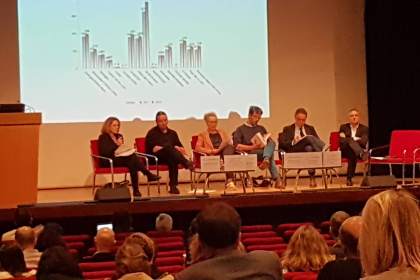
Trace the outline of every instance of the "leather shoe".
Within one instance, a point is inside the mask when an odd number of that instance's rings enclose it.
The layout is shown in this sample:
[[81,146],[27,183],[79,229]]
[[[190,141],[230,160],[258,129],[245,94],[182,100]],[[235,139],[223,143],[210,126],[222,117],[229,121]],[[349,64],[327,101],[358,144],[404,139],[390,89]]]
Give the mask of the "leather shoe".
[[148,173],[150,174],[147,174],[147,180],[150,182],[157,181],[162,178],[161,177],[161,176],[156,175],[152,173]]
[[169,192],[171,194],[180,194],[180,192],[178,188],[176,187],[178,186],[174,186],[172,187],[171,185]]
[[137,189],[135,190],[133,190],[133,197],[141,197],[142,196],[139,190]]
[[347,186],[353,186],[353,183],[351,178],[347,178],[346,185]]

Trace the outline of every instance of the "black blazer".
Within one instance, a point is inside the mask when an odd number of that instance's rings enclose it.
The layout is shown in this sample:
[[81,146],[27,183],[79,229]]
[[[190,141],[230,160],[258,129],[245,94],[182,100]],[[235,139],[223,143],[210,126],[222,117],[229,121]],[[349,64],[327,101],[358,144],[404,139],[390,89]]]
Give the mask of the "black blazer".
[[[295,124],[292,124],[292,125],[284,127],[279,140],[279,150],[283,150],[287,152],[291,149],[293,140],[294,140],[295,134]],[[318,138],[320,138],[319,137],[314,127],[310,125],[304,124],[304,129],[306,133],[306,135],[312,135]]]
[[[115,157],[114,153],[118,146],[113,140],[109,134],[105,133],[104,133],[99,136],[98,141],[99,155],[104,157],[108,157],[109,158],[114,159]],[[104,167],[109,165],[109,162],[105,160],[100,160],[100,165]],[[115,135],[117,139],[123,136],[121,134],[117,134]]]
[[[369,131],[368,127],[362,124],[359,124],[359,125],[356,132],[356,137],[358,137],[362,138],[357,141],[360,145],[362,148],[366,148],[367,142],[368,144]],[[351,137],[351,128],[350,123],[345,123],[347,124],[342,124],[340,127],[339,133],[343,133],[345,134],[345,138],[349,138]],[[340,137],[340,143],[344,138]]]

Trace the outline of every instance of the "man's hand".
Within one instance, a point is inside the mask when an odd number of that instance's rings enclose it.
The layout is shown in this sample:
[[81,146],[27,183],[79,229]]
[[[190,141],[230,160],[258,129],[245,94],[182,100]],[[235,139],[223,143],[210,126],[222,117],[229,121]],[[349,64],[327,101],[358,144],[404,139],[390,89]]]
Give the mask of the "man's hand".
[[159,151],[164,147],[161,146],[154,146],[153,149],[153,153],[157,153]]
[[185,155],[186,155],[186,152],[184,148],[179,146],[174,146],[175,149],[179,152]]
[[295,144],[299,142],[299,141],[303,138],[298,135],[295,135],[293,142]]
[[119,146],[122,146],[120,145],[124,144],[124,142],[123,137],[119,137],[117,140],[117,143],[115,143]]
[[346,138],[346,136],[344,132],[340,132],[339,136],[342,138]]

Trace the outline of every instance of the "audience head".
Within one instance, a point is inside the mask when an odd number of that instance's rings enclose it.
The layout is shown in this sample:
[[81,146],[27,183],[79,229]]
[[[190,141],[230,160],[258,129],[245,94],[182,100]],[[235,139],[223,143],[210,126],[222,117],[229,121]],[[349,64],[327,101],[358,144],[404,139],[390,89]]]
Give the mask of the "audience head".
[[145,253],[140,245],[132,242],[127,243],[125,242],[118,250],[116,254],[116,272],[115,279],[120,279],[123,275],[131,273],[143,272],[150,276],[151,272],[151,264],[148,259]]
[[257,106],[251,106],[249,107],[248,116],[248,123],[252,125],[256,125],[260,120],[262,116],[263,112],[261,108]]
[[22,207],[18,207],[15,212],[14,215],[14,219],[16,227],[27,226],[32,226],[33,220],[33,218],[31,214],[27,208]]
[[360,114],[358,110],[354,108],[353,108],[348,111],[349,122],[354,125],[356,125],[359,123],[359,119],[360,115],[359,117]]
[[114,247],[116,243],[114,231],[108,228],[103,228],[99,230],[98,231],[94,239],[96,248],[98,252],[112,252]]
[[336,239],[338,236],[340,227],[344,221],[350,217],[351,216],[347,213],[343,211],[337,211],[331,216],[330,221],[331,225],[330,226],[330,234]]
[[102,134],[116,134],[119,132],[120,126],[120,122],[118,118],[114,117],[108,117],[104,122],[101,131]]
[[295,125],[299,127],[303,127],[306,122],[307,117],[308,113],[307,113],[306,109],[302,108],[297,108],[294,115],[295,119]]
[[82,274],[78,264],[75,259],[64,247],[60,246],[55,246],[49,248],[43,252],[39,262],[36,277],[37,280],[41,280],[60,279],[59,276],[65,276],[78,279],[83,279]]
[[125,241],[124,240],[124,244],[135,244],[139,245],[142,249],[147,258],[147,259],[151,264],[154,260],[156,255],[156,247],[154,241],[144,233],[136,232],[127,237]]
[[207,246],[214,249],[237,248],[239,240],[241,222],[241,218],[235,209],[231,206],[225,203],[215,203],[207,207],[197,215],[197,229],[199,241],[203,246]]
[[381,273],[395,267],[402,268],[406,267],[411,268],[420,274],[420,213],[418,202],[415,197],[405,190],[387,190],[371,197],[367,202],[362,212],[363,224],[359,244],[362,266],[367,275],[373,275]]
[[162,213],[157,216],[155,223],[155,227],[156,231],[161,232],[169,232],[172,230],[173,224],[173,220],[171,216],[165,213]]
[[344,248],[345,254],[348,258],[358,258],[359,255],[358,250],[358,242],[360,234],[362,227],[362,216],[354,216],[345,220],[342,224],[339,231],[339,238]]
[[31,227],[27,226],[23,226],[19,228],[18,228],[15,233],[15,240],[17,244],[22,250],[29,249],[33,249],[35,246],[36,239],[35,232]]
[[39,235],[37,240],[36,247],[40,252],[42,252],[51,247],[55,246],[59,246],[66,247],[65,243],[62,237],[63,230],[61,226],[59,224],[53,223],[47,223],[44,228]]
[[26,272],[26,266],[23,253],[21,249],[16,245],[12,245],[10,246],[5,246],[0,249],[0,262],[3,269],[8,272],[15,277],[18,277],[22,275],[22,273]]
[[311,225],[303,225],[297,229],[295,233],[292,236],[282,259],[282,265],[289,271],[319,271],[326,263],[332,259],[326,242],[319,232]]
[[215,130],[217,127],[218,122],[218,118],[216,114],[217,113],[211,112],[204,114],[204,120],[206,123],[209,130]]
[[155,118],[157,126],[159,127],[159,129],[163,131],[167,129],[168,125],[168,117],[166,113],[162,111],[158,111]]
[[129,232],[133,231],[133,229],[132,222],[133,224],[132,216],[126,211],[117,211],[113,213],[112,219],[112,223],[114,232],[118,233],[125,232]]

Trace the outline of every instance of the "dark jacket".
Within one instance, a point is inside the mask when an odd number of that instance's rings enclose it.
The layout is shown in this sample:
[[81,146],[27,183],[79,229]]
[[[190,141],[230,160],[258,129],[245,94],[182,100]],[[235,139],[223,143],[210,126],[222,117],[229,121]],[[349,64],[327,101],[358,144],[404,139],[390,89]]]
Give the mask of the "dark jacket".
[[166,133],[164,133],[159,129],[160,128],[156,126],[151,129],[148,132],[145,139],[146,149],[146,153],[150,154],[154,154],[152,149],[156,146],[168,147],[172,148],[175,146],[183,147],[178,136],[177,132],[173,130],[168,128]]
[[[114,153],[118,146],[113,140],[109,134],[105,133],[104,133],[99,136],[98,141],[99,155],[104,157],[108,157],[109,158],[114,159],[115,157]],[[105,167],[109,165],[108,161],[104,160],[100,160],[100,165]],[[121,134],[117,134],[115,135],[117,139],[123,136]]]
[[[368,127],[362,124],[359,124],[359,125],[356,132],[356,137],[358,137],[362,138],[357,141],[360,145],[362,148],[366,148],[366,146],[368,143],[369,131]],[[347,124],[342,124],[340,127],[339,133],[344,133],[347,139],[351,137],[351,127],[350,123],[345,123]],[[343,138],[339,139],[342,140],[342,139]]]
[[[287,152],[290,151],[295,135],[295,124],[292,124],[292,125],[284,127],[281,136],[279,140],[279,150],[283,150]],[[310,125],[304,124],[304,129],[306,133],[306,135],[312,135],[318,138],[320,138],[319,137],[314,127]]]

